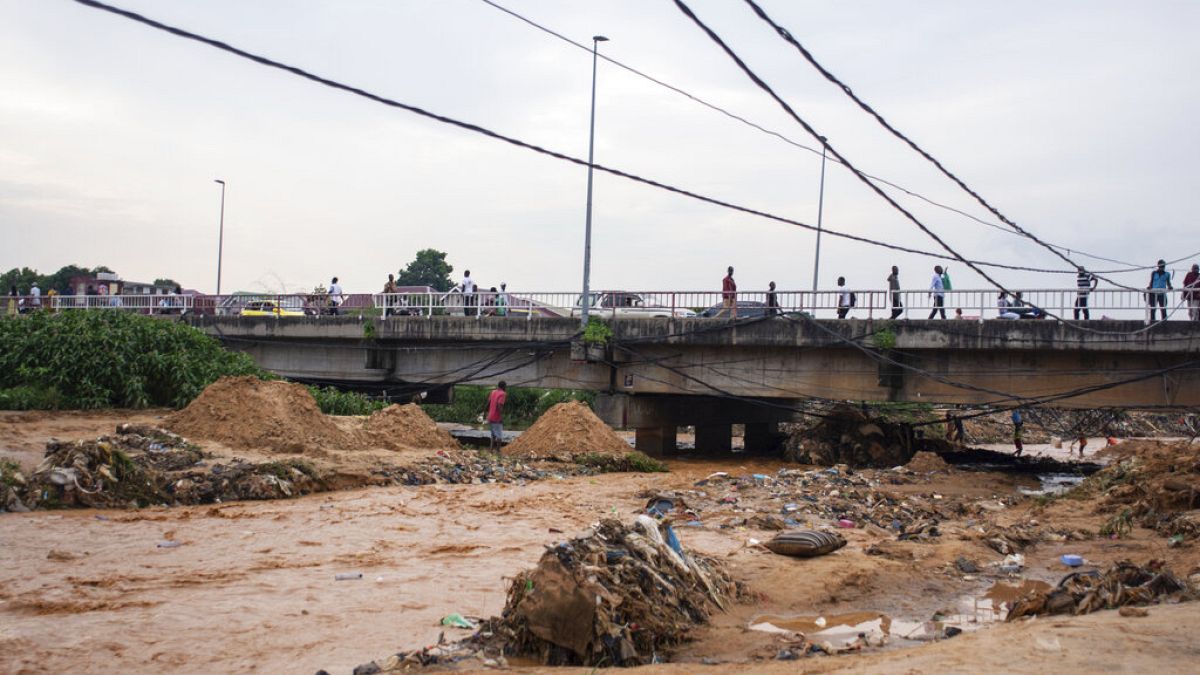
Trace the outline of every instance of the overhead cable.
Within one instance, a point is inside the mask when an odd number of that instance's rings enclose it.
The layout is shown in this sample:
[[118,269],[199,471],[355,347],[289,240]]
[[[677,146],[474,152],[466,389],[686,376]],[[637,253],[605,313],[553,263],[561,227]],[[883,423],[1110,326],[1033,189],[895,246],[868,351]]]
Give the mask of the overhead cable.
[[[390,107],[404,110],[441,123],[453,126],[566,162],[585,167],[590,164],[585,160],[506,135],[478,125],[431,112],[417,106],[400,102],[368,91],[311,73],[306,70],[251,53],[223,42],[154,20],[137,13],[93,0],[71,0],[78,4],[108,12],[183,38],[201,43],[265,66],[281,70],[328,87],[356,95]],[[814,231],[819,228],[811,224],[704,195],[658,181],[599,164],[592,164],[595,170],[716,206]],[[914,248],[822,227],[824,234],[884,248],[939,259],[946,258],[944,254]],[[967,262],[965,258],[958,257],[975,270],[979,266],[1021,271],[1061,274],[1064,270],[1041,268],[978,260]]]
[[[625,63],[604,54],[598,54],[599,58],[613,65],[758,131],[816,155],[822,155],[821,150],[799,142],[779,132],[766,127]],[[913,190],[881,177],[862,172],[869,178],[933,206],[956,214],[1009,235],[1020,236],[1017,232],[980,218],[961,209],[939,202]],[[591,48],[492,0],[480,1],[538,30],[589,53]],[[1154,265],[1142,266],[1085,252],[1072,247],[1055,244],[1049,245],[1089,258],[1127,266],[1123,269],[1095,270],[1095,274],[1114,274],[1154,269]],[[1057,273],[1074,274],[1071,270],[1052,270]],[[842,164],[841,159],[833,158],[834,163]],[[1199,252],[1180,260],[1197,256]]]

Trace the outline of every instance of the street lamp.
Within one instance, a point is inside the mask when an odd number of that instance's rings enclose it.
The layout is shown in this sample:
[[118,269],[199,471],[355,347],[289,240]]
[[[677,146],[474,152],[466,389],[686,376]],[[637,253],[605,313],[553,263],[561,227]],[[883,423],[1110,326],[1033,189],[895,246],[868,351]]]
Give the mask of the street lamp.
[[226,185],[224,180],[219,179],[214,179],[215,182],[221,185],[221,199],[220,220],[219,233],[218,256],[218,264],[216,290],[218,297],[221,293],[221,270],[223,242],[223,226],[224,214],[225,192]]
[[812,286],[813,294],[813,313],[815,317],[818,302],[817,295],[819,269],[820,249],[820,244],[822,227],[823,205],[823,197],[825,174],[825,170],[827,143],[827,138],[823,136],[818,137],[822,143],[822,156],[820,180],[817,230],[813,282]]
[[585,241],[583,271],[583,290],[581,298],[581,318],[582,326],[586,327],[589,317],[590,291],[589,293],[592,208],[593,174],[594,142],[596,87],[596,83],[598,52],[598,42],[609,41],[606,37],[597,35],[593,37],[593,63],[589,141],[585,230]]

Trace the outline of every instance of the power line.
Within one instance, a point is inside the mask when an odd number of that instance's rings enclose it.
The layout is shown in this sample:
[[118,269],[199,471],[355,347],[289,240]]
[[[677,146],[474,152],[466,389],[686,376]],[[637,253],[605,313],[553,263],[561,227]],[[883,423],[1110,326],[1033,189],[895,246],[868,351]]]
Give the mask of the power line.
[[[798,50],[806,60],[828,80],[839,88],[864,111],[870,115],[894,136],[902,141],[936,167],[940,172],[973,198],[996,217],[1016,232],[1041,246],[1074,267],[1080,267],[1077,263],[1054,247],[1018,225],[1003,214],[934,157],[893,126],[869,105],[857,96],[852,89],[820,64],[787,30],[777,23],[753,0],[744,0],[761,19],[774,29],[779,36]],[[1119,287],[1130,288],[1114,282],[1110,279],[1105,280]],[[682,4],[677,0],[677,5]]]
[[[417,106],[400,102],[368,91],[314,74],[300,68],[251,53],[223,42],[154,20],[137,13],[119,8],[94,0],[71,0],[78,4],[108,12],[183,38],[201,43],[268,67],[278,69],[322,85],[359,96],[386,106],[404,110],[441,123],[453,126],[566,162],[585,167],[589,165],[587,161],[497,132],[478,125],[431,112]],[[713,205],[814,231],[816,226],[767,212],[754,209],[599,164],[592,164],[594,169],[635,182]],[[946,258],[943,254],[904,246],[823,227],[825,234],[884,248],[939,259]],[[1023,271],[1062,274],[1062,270],[1041,268],[984,261],[967,261],[959,256],[961,260],[978,271],[977,266]],[[988,276],[980,272],[981,276],[990,280]]]
[[[681,0],[673,0],[678,9],[694,23],[737,64],[746,76],[773,99],[795,121],[799,124],[813,137],[819,139],[827,150],[840,159],[843,163],[858,179],[955,258],[970,268],[1001,291],[1009,292],[1005,286],[983,271],[977,261],[968,259],[960,254],[914,215],[894,200],[874,184],[841,154],[785,101],[711,28],[706,24]],[[1045,311],[1045,315],[1075,329],[1096,334],[1119,334],[1119,332],[1097,330],[1068,320],[1051,312]],[[1127,286],[1108,280],[1112,284],[1120,288],[1136,291],[1144,290]],[[1138,331],[1132,331],[1124,334],[1134,334],[1146,331],[1148,327]]]
[[[731,111],[701,98],[687,91],[604,54],[599,54],[600,58],[622,69],[758,131],[816,155],[821,155],[820,150],[796,141],[781,133],[763,126]],[[864,176],[934,206],[956,214],[1009,235],[1022,236],[1012,230],[982,219],[958,208],[936,201],[922,194],[884,178],[863,172]],[[591,48],[492,0],[480,1],[538,30],[589,53]],[[1127,266],[1126,269],[1106,270],[1095,270],[1095,274],[1108,274],[1123,273],[1153,269],[1154,265],[1142,266],[1081,251],[1072,247],[1055,244],[1049,245],[1093,259]],[[843,164],[840,159],[833,158],[834,163]],[[1071,271],[1054,270],[1071,275]],[[1197,253],[1179,260],[1187,259],[1200,254]]]

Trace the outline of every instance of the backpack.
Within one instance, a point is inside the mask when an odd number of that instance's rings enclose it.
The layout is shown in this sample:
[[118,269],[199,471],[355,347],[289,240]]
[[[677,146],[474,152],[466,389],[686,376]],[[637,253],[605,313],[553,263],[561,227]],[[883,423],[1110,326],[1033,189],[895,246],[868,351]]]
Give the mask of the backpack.
[[942,273],[943,290],[947,291],[952,290],[951,281],[947,271]]
[[849,295],[849,307],[855,307],[857,303],[857,298],[856,293],[852,291]]

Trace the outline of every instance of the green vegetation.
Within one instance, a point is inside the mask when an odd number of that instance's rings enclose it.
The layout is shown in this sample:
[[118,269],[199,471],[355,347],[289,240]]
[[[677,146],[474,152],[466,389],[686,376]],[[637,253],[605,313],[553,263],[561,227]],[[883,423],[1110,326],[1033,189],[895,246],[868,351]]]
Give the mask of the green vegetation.
[[15,461],[5,458],[0,458],[0,484],[16,488],[23,487],[23,481],[17,478],[21,475],[19,466]]
[[396,282],[399,286],[429,286],[440,292],[447,292],[454,285],[450,278],[453,267],[445,261],[446,253],[429,248],[418,251],[414,260],[408,264],[406,268],[399,270]]
[[607,345],[613,336],[613,333],[610,327],[602,320],[594,316],[590,316],[583,334],[583,341],[587,344],[594,344]]
[[937,419],[932,404],[924,403],[894,402],[881,402],[870,402],[869,405],[873,415],[886,422],[901,423],[912,423],[930,421]]
[[3,294],[7,295],[12,285],[17,286],[19,293],[26,294],[33,282],[37,282],[43,294],[53,289],[61,294],[66,290],[72,277],[79,276],[93,276],[99,273],[113,273],[111,269],[103,265],[92,268],[81,267],[73,264],[64,266],[52,274],[44,275],[31,268],[14,268],[0,275],[0,286],[3,290]]
[[589,453],[575,457],[574,461],[581,465],[594,468],[604,473],[621,472],[638,472],[647,473],[668,472],[668,466],[638,451],[632,451],[622,456],[618,456],[596,453]]
[[1101,536],[1115,536],[1118,538],[1123,538],[1132,532],[1132,513],[1131,509],[1126,508],[1119,513],[1108,520],[1100,530]]
[[887,350],[894,348],[896,344],[897,337],[892,322],[887,322],[872,335],[872,342],[875,347],[880,349]]
[[56,314],[36,313],[19,318],[0,321],[0,405],[16,408],[75,408],[184,406],[215,380],[226,375],[265,375],[248,355],[225,350],[217,341],[184,324],[123,312],[70,311]]
[[[590,407],[595,398],[595,392],[584,390],[521,388],[510,387],[507,391],[507,400],[504,410],[505,428],[526,428],[551,407],[559,403],[574,400],[585,401]],[[484,410],[491,387],[460,385],[454,389],[454,402],[450,404],[426,404],[422,406],[426,413],[436,421],[473,424]]]
[[387,407],[388,401],[373,399],[364,394],[356,392],[344,392],[331,387],[325,387],[309,386],[308,389],[323,413],[330,415],[368,415]]

